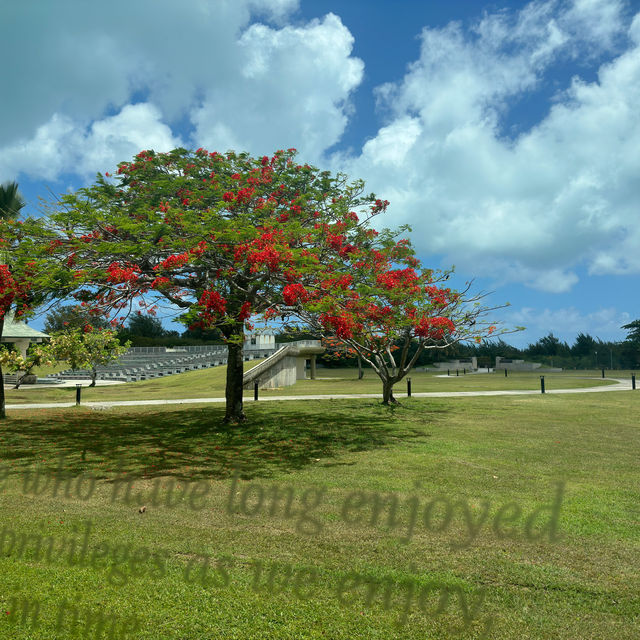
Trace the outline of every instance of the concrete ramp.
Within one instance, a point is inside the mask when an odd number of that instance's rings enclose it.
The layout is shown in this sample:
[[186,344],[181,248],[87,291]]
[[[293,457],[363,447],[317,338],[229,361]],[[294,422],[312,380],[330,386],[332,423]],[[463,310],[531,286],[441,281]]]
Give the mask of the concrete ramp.
[[243,388],[252,388],[257,381],[259,388],[265,389],[294,385],[297,380],[306,378],[306,360],[311,359],[310,379],[315,379],[315,359],[317,354],[323,353],[325,349],[321,345],[321,340],[301,340],[283,345],[274,353],[244,374],[243,379]]

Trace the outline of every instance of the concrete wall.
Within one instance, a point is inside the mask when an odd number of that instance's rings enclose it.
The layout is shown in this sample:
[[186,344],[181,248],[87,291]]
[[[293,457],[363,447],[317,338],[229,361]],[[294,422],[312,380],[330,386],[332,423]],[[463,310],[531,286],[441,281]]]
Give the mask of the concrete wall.
[[263,389],[267,389],[294,385],[298,377],[298,364],[301,359],[291,356],[286,356],[276,363],[262,374],[258,377],[259,387]]
[[495,369],[497,370],[524,371],[532,371],[541,367],[541,363],[527,362],[523,360],[505,359],[501,357],[496,357]]
[[315,378],[315,356],[324,350],[319,341],[300,341],[284,345],[277,351],[255,367],[245,373],[243,377],[245,389],[252,388],[257,381],[260,388],[272,388],[293,385],[297,380],[306,378],[306,362],[310,357],[312,361],[311,378]]
[[477,358],[474,356],[468,359],[458,360],[452,360],[444,363],[440,362],[433,365],[435,367],[442,370],[452,369],[453,370],[458,369],[462,371],[463,369],[470,370],[478,370],[477,362]]

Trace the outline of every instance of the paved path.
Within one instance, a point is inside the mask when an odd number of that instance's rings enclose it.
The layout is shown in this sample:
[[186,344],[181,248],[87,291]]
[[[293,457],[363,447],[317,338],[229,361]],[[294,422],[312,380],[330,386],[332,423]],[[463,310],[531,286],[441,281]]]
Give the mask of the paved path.
[[[98,409],[103,409],[120,406],[143,406],[177,404],[216,403],[225,403],[225,397],[203,398],[160,400],[106,401],[82,403],[82,406]],[[494,391],[425,392],[412,393],[412,397],[425,398],[501,396],[528,395],[540,395],[540,390],[498,390]],[[369,398],[380,398],[380,393],[373,394],[342,394],[318,395],[264,396],[260,398],[258,402],[275,401],[323,400]],[[619,391],[631,390],[631,384],[630,380],[609,378],[609,380],[615,380],[617,384],[583,388],[546,390],[546,394],[568,394]],[[75,402],[62,403],[6,404],[6,410],[61,408],[75,406]],[[253,396],[244,398],[244,402],[253,402]],[[406,394],[394,393],[397,398],[406,397]]]

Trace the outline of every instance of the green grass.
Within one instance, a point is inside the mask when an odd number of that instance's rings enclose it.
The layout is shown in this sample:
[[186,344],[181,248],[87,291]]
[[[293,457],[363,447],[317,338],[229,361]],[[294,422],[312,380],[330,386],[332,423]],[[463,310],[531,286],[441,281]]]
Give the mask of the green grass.
[[[89,547],[127,545],[139,554],[139,563],[123,562],[124,546],[95,567],[68,566],[63,556],[37,560],[31,547],[22,559],[0,548],[0,604],[6,611],[13,595],[41,600],[41,625],[34,629],[3,613],[0,636],[19,640],[75,637],[69,631],[55,632],[55,607],[64,598],[81,606],[139,618],[140,631],[125,637],[181,640],[207,638],[480,638],[485,621],[493,619],[490,638],[635,639],[640,621],[640,492],[638,484],[640,394],[628,393],[405,400],[391,411],[373,400],[274,402],[247,406],[250,422],[244,427],[221,427],[222,405],[95,410],[75,409],[12,412],[0,428],[0,460],[11,469],[0,497],[3,524],[12,530],[80,540],[87,520],[93,520]],[[430,531],[422,524],[407,536],[412,495],[423,507],[438,494],[453,503],[464,501],[477,524],[487,500],[487,520],[467,547],[454,546],[472,538],[459,506],[444,532]],[[90,500],[53,496],[53,485],[37,496],[23,494],[23,471],[55,472],[61,455],[70,474],[88,473],[100,479]],[[340,513],[354,491],[399,496],[401,508],[395,528],[384,522],[347,524]],[[291,488],[293,509],[288,515],[283,501],[252,516],[226,510],[234,469],[240,470],[239,497],[252,486],[248,506],[256,502],[257,486]],[[557,481],[566,482],[559,520],[559,540],[529,540],[524,532],[526,516],[553,499]],[[429,585],[447,585],[452,595],[444,612],[436,617],[437,592],[426,601],[432,612],[422,614],[414,603],[404,620],[401,612],[411,582],[418,591]],[[382,588],[367,607],[364,587],[345,591],[350,603],[339,605],[336,589],[351,571],[390,586],[390,606],[385,610]],[[266,571],[278,566],[277,587],[287,566],[303,578],[297,596],[292,584],[275,593],[264,590]],[[118,468],[140,477],[134,484],[131,503],[111,499]],[[515,502],[523,514],[504,526],[513,529],[513,537],[499,537],[493,528],[497,512]],[[480,588],[487,589],[476,621],[456,635],[462,621],[460,597],[474,604]],[[205,554],[211,557],[210,585],[185,581],[185,571],[191,561],[195,576]],[[166,557],[165,574],[154,576],[144,547]],[[198,511],[190,508],[190,493],[198,481],[210,489]],[[320,506],[303,509],[304,491],[325,487]],[[214,562],[227,558],[228,585],[220,584],[222,570]],[[257,561],[265,564],[258,590],[252,583]],[[156,507],[149,498],[155,482],[162,484]],[[316,583],[310,587],[304,569],[315,570]],[[172,480],[175,507],[165,505]],[[445,515],[435,510],[436,523]]]
[[[119,385],[82,389],[82,401],[102,401],[224,397],[226,367],[217,367],[205,370],[189,372],[157,379]],[[508,377],[501,373],[464,375],[461,371],[459,376],[442,377],[430,372],[412,372],[412,392],[496,390],[536,390],[540,388],[540,373],[510,373]],[[324,369],[318,368],[316,380],[300,380],[295,385],[272,390],[260,390],[260,396],[361,393],[381,393],[381,383],[374,371],[366,370],[363,380],[357,380],[357,371],[353,369]],[[75,397],[75,388],[41,388],[24,386],[17,390],[7,389],[7,404],[46,402],[72,402]],[[601,379],[600,372],[586,371],[544,374],[547,390],[562,388],[578,388],[611,384],[611,381]],[[399,393],[406,392],[406,380],[402,380],[395,389]],[[245,370],[257,365],[260,360],[245,362]],[[629,374],[622,372],[610,372],[611,378],[620,374],[629,379]]]

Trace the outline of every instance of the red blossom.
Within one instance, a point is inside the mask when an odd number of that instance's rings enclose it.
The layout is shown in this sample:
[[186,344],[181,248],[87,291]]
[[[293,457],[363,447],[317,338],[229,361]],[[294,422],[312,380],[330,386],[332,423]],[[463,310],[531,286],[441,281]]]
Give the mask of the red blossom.
[[242,304],[241,309],[238,315],[238,319],[242,321],[244,321],[248,319],[251,315],[251,303],[247,301]]
[[382,285],[387,290],[401,289],[409,293],[415,293],[419,290],[418,281],[418,276],[413,268],[390,270],[378,275],[377,280],[378,284]]
[[199,305],[205,307],[205,314],[209,315],[214,314],[221,316],[225,314],[226,310],[226,301],[217,291],[204,291],[199,300]]
[[181,254],[172,255],[165,259],[160,264],[155,267],[155,269],[161,268],[169,270],[183,265],[188,262],[189,258],[189,253],[185,253]]
[[309,298],[309,292],[305,289],[303,285],[299,283],[285,285],[283,289],[283,298],[286,304],[292,306],[299,302],[306,302]]
[[319,318],[320,323],[327,328],[333,329],[338,337],[344,339],[348,339],[353,337],[354,333],[362,329],[362,325],[358,323],[351,317],[347,315],[341,315],[321,314]]
[[158,289],[164,286],[166,286],[170,284],[170,279],[166,277],[157,277],[152,281],[150,286],[154,289]]
[[121,283],[132,283],[137,281],[140,270],[136,265],[126,265],[116,262],[112,262],[107,269],[107,275],[108,273],[107,281],[118,284]]
[[441,317],[436,317],[434,318],[422,317],[415,328],[415,333],[417,336],[435,340],[440,340],[444,339],[445,335],[454,333],[455,327],[453,323],[449,318]]
[[4,316],[6,312],[14,300],[16,291],[15,292],[16,285],[15,281],[10,271],[8,266],[4,264],[0,264],[0,317]]

